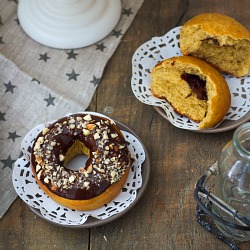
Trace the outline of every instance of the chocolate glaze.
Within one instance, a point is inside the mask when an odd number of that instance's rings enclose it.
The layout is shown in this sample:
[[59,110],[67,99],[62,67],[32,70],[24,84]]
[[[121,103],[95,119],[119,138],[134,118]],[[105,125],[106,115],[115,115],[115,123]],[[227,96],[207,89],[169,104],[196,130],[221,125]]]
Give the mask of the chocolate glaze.
[[[113,183],[119,180],[124,173],[125,169],[129,166],[130,158],[125,139],[117,131],[117,126],[111,123],[111,121],[100,117],[91,115],[92,120],[88,121],[83,120],[86,115],[80,114],[75,114],[61,119],[48,127],[49,130],[44,136],[42,131],[36,139],[32,149],[32,158],[31,160],[33,168],[41,182],[51,191],[57,195],[65,198],[77,200],[85,200],[93,198],[101,194]],[[85,169],[75,171],[64,168],[63,161],[60,161],[60,155],[65,156],[69,148],[74,144],[76,140],[81,141],[90,151],[90,155],[86,163]],[[94,125],[94,129],[90,130],[85,126]],[[87,135],[84,134],[84,130],[88,130],[90,133]],[[44,142],[40,143],[38,138],[43,138]],[[108,140],[105,134],[105,132],[108,136]]]
[[198,99],[203,100],[208,100],[207,96],[206,85],[206,81],[201,79],[199,76],[193,74],[183,73],[181,76],[181,78],[187,82],[192,91],[192,92],[196,94]]

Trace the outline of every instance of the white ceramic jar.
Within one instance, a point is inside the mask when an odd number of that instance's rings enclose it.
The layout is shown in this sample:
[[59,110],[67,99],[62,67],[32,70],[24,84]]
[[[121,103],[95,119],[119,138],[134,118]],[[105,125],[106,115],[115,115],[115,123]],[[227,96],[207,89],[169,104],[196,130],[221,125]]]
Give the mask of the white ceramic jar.
[[97,42],[106,37],[116,26],[121,16],[121,0],[41,0],[20,0],[18,6],[18,16],[20,24],[23,29],[31,38],[40,43],[47,46],[60,49],[74,49],[88,46]]

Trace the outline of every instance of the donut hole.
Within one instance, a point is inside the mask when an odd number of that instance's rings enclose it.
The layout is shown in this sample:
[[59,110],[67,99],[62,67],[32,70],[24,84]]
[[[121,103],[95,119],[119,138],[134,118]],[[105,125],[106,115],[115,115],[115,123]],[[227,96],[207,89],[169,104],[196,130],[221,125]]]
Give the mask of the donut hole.
[[78,171],[81,168],[85,168],[87,160],[89,159],[90,151],[81,141],[77,140],[73,143],[73,144],[68,150],[65,156],[64,163],[64,167],[70,170]]

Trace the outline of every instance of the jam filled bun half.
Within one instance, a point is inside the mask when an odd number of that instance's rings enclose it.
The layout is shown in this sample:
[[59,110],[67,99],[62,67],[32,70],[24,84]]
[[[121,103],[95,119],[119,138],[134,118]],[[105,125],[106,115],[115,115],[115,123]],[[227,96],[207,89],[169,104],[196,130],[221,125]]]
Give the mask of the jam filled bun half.
[[199,59],[189,56],[181,56],[177,57],[173,57],[160,62],[152,69],[150,87],[152,94],[156,97],[164,99],[171,105],[176,112],[184,116],[188,117],[195,122],[199,123],[199,128],[202,129],[212,128],[222,121],[231,106],[231,95],[227,83],[221,74],[213,67],[207,63]]

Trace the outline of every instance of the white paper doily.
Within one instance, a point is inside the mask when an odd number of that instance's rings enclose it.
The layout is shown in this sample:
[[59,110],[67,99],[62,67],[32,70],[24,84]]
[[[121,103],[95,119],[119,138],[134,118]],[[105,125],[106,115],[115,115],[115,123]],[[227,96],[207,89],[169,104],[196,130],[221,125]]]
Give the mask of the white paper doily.
[[[123,211],[133,203],[137,195],[137,190],[141,188],[142,184],[141,166],[145,160],[145,152],[143,147],[140,142],[135,136],[128,132],[122,131],[125,138],[128,143],[128,149],[134,159],[127,181],[119,195],[113,200],[99,209],[88,211],[80,211],[69,209],[55,202],[47,196],[37,184],[32,172],[30,164],[31,154],[31,147],[38,133],[42,131],[46,124],[52,124],[54,121],[39,125],[28,132],[28,133],[24,138],[21,145],[23,156],[16,161],[14,165],[12,178],[14,187],[17,193],[23,201],[27,203],[31,207],[39,211],[40,214],[46,219],[52,222],[67,226],[75,226],[84,224],[90,216],[100,220],[104,220]],[[99,115],[98,113],[88,112],[92,114]]]
[[[166,113],[167,119],[175,126],[183,129],[198,130],[199,125],[191,120],[176,113],[168,102],[162,99],[157,98],[153,96],[150,90],[150,84],[151,80],[150,75],[152,69],[158,62],[171,57],[182,55],[179,43],[181,26],[174,28],[162,37],[155,37],[140,46],[135,52],[132,59],[132,74],[131,85],[134,95],[142,102],[146,104],[161,107]],[[225,118],[227,120],[237,121],[246,115],[250,109],[250,74],[241,78],[237,78],[230,75],[222,74],[227,82],[230,89],[232,101],[231,106]]]

